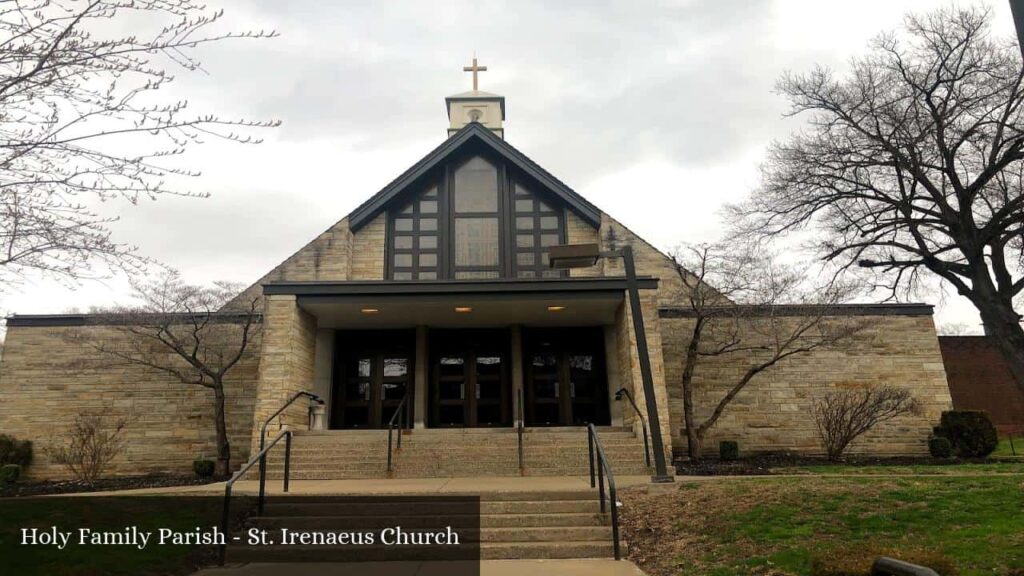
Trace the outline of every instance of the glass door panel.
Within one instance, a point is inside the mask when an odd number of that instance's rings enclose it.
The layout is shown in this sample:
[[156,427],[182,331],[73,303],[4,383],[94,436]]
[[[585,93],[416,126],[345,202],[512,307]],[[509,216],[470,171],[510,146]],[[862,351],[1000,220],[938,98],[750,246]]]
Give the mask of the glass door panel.
[[436,408],[437,414],[435,423],[439,426],[463,426],[466,421],[466,360],[460,356],[449,355],[440,357],[436,367],[437,375],[435,388],[437,393]]
[[507,356],[504,350],[508,344],[508,332],[491,330],[455,331],[439,330],[431,333],[430,344],[431,348],[438,351],[432,362],[430,425],[439,427],[452,426],[498,426],[511,424],[510,387],[508,376]]
[[525,369],[526,419],[528,425],[545,426],[577,426],[592,423],[603,425],[609,423],[608,398],[608,385],[603,353],[603,335],[598,329],[537,329],[528,331],[524,340],[526,365]]
[[335,356],[337,363],[335,371],[335,387],[332,395],[331,428],[382,428],[387,426],[398,407],[412,387],[412,342],[407,331],[377,331],[355,332],[339,331],[336,340]]

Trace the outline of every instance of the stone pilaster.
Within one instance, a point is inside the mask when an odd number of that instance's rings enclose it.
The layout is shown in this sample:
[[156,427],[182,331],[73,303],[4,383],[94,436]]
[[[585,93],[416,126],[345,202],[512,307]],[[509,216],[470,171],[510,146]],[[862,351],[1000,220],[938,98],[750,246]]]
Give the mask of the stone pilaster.
[[[302,390],[311,391],[314,380],[317,319],[300,308],[294,295],[271,295],[266,297],[264,316],[264,331],[257,389],[253,436],[253,455],[258,449],[260,428],[265,420],[297,392]],[[304,428],[308,425],[308,401],[299,399],[268,427],[268,435],[273,435],[283,425]]]
[[[652,368],[652,378],[662,438],[667,459],[671,458],[672,440],[668,398],[662,352],[661,334],[657,311],[657,297],[654,292],[641,291],[641,308],[644,320],[648,351]],[[646,395],[644,390],[630,308],[626,297],[616,317],[616,340],[620,349],[618,357],[619,361],[620,380],[624,386],[630,389],[639,408],[649,422],[651,421],[646,408]],[[639,431],[639,425],[631,410],[624,409],[623,422],[627,425],[632,425]]]

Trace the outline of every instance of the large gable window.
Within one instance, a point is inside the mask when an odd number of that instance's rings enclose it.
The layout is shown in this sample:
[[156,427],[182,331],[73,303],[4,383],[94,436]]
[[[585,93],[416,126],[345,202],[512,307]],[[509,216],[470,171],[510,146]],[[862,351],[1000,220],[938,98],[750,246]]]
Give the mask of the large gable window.
[[501,269],[500,245],[498,169],[480,157],[475,157],[455,170],[452,180],[453,212],[454,228],[452,238],[454,253],[454,277],[459,279],[466,278],[499,278]]
[[431,184],[390,213],[388,232],[388,277],[395,280],[523,278],[558,277],[564,272],[548,269],[547,247],[565,242],[564,220],[561,207],[553,204],[519,181],[505,166],[480,156],[473,156],[445,167]]

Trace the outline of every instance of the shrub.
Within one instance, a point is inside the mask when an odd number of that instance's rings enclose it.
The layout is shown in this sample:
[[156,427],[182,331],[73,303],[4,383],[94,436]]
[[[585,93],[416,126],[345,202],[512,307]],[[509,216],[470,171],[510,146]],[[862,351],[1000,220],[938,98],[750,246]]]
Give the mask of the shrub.
[[897,550],[878,548],[849,548],[845,549],[834,549],[812,559],[810,576],[871,576],[873,562],[880,556],[887,556],[929,568],[935,571],[941,576],[957,576],[959,572],[951,559],[939,552],[919,549]]
[[908,390],[888,385],[831,390],[813,402],[812,412],[821,443],[830,461],[835,461],[840,459],[848,446],[857,438],[881,423],[904,415],[920,413],[920,405]]
[[936,428],[936,435],[944,437],[951,443],[954,452],[958,457],[973,458],[984,458],[994,451],[998,443],[998,439],[996,429],[988,415],[983,411],[953,410],[941,413],[940,425]]
[[947,438],[940,436],[932,436],[928,442],[929,451],[932,457],[943,459],[950,458],[953,452],[952,445]]
[[720,460],[725,461],[736,461],[739,457],[739,450],[738,443],[734,441],[721,441],[719,447]]
[[31,463],[32,457],[32,442],[27,440],[20,441],[11,436],[0,434],[0,466],[10,464],[16,464],[25,467]]
[[81,413],[75,419],[68,433],[69,439],[64,445],[50,445],[45,451],[53,462],[62,465],[69,470],[76,479],[86,482],[92,482],[101,477],[112,460],[124,451],[125,440],[123,434],[128,421],[120,418],[109,424],[102,413]]
[[201,478],[208,478],[214,474],[215,466],[215,461],[204,459],[198,459],[193,462],[193,469],[196,475]]
[[21,466],[17,464],[5,464],[0,467],[0,485],[15,483],[19,479],[21,471]]

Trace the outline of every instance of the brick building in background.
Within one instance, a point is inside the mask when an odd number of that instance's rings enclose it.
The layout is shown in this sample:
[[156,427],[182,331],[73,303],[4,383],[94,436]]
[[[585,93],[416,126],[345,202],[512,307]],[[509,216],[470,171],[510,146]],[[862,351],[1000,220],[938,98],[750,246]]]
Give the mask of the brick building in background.
[[1001,434],[1024,435],[1024,394],[1016,386],[1011,373],[993,338],[986,336],[939,336],[939,342],[953,403],[956,409],[971,410],[983,410],[989,414]]

